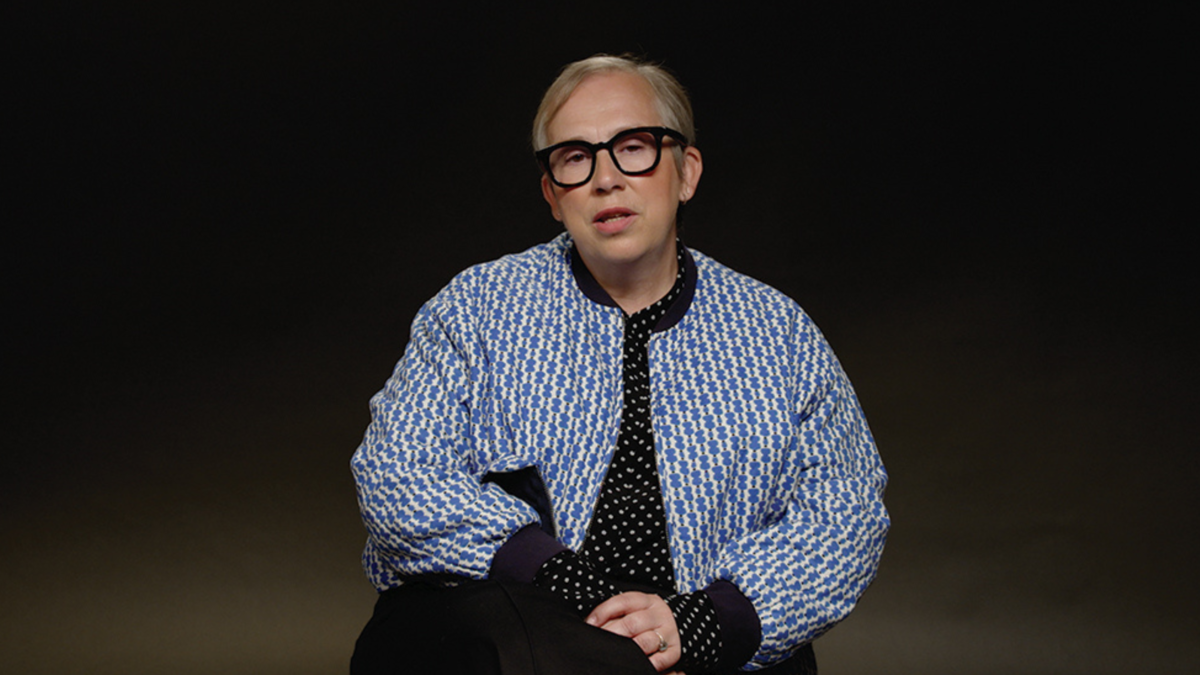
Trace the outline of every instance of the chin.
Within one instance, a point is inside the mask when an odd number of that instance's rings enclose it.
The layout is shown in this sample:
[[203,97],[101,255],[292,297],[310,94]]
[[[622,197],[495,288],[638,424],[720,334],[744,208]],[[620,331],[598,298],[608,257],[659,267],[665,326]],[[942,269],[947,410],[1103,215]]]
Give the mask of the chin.
[[611,262],[618,263],[624,263],[635,262],[643,258],[651,252],[652,248],[643,242],[633,241],[623,241],[619,240],[601,241],[594,249],[596,254]]

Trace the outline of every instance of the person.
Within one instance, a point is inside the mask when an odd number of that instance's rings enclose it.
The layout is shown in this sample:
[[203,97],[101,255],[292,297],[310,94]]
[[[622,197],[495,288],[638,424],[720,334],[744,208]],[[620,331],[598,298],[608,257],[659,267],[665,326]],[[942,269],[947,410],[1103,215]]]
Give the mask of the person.
[[362,559],[367,575],[382,594],[352,656],[351,672],[576,673],[728,672],[744,669],[783,674],[817,672],[810,642],[847,615],[875,575],[890,520],[882,501],[887,476],[853,389],[821,333],[794,300],[681,244],[678,213],[696,194],[703,167],[686,92],[664,68],[632,58],[600,55],[568,65],[547,91],[535,118],[533,138],[545,202],[566,231],[546,244],[462,271],[417,313],[406,350],[385,387],[371,401],[372,421],[351,462],[368,539]]

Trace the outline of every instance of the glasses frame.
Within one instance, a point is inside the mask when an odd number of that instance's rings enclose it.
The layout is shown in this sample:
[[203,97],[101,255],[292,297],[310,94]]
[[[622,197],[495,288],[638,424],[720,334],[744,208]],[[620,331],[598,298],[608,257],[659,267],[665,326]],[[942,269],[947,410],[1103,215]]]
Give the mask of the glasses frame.
[[[669,137],[686,148],[689,144],[685,136],[679,132],[666,127],[638,127],[620,131],[606,142],[595,143],[579,140],[568,141],[556,144],[535,152],[535,156],[543,171],[555,185],[564,188],[572,188],[586,184],[593,178],[596,166],[596,158],[601,150],[608,151],[615,167],[623,174],[629,176],[639,176],[648,174],[654,171],[661,161],[663,141],[664,137]],[[639,171],[627,171],[622,168],[613,151],[614,144],[623,137],[638,133],[650,133],[655,139],[656,157],[650,168]],[[550,156],[555,150],[568,146],[577,146],[587,149],[591,154],[591,166],[586,178],[578,182],[564,183],[556,179],[549,165]]]

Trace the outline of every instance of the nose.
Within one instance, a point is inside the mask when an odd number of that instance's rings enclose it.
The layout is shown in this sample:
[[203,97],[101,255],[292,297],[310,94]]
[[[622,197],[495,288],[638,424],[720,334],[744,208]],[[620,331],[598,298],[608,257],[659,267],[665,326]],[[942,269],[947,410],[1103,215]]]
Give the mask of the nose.
[[610,151],[598,151],[595,157],[595,174],[593,178],[593,188],[598,192],[604,193],[624,186],[626,176],[617,168]]

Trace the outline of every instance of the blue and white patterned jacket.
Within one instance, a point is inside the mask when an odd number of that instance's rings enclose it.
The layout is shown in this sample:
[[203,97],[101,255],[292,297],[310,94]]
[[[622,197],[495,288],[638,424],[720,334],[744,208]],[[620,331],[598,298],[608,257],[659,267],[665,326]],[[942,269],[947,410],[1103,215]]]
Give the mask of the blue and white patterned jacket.
[[[795,301],[694,251],[695,295],[679,323],[651,337],[652,420],[678,592],[695,591],[720,578],[733,583],[752,603],[762,624],[762,641],[749,669],[778,662],[846,616],[874,576],[889,523],[882,499],[887,477],[852,387],[820,332]],[[587,299],[571,274],[571,240],[564,234],[549,243],[463,271],[419,311],[404,355],[386,385],[371,401],[373,420],[352,460],[362,515],[370,536],[362,559],[369,579],[381,590],[401,584],[406,576],[437,573],[486,578],[495,552],[519,529],[539,521],[535,509],[492,484],[480,484],[484,474],[537,466],[547,486],[558,541],[573,550],[580,549],[615,445],[622,412],[622,311]]]

